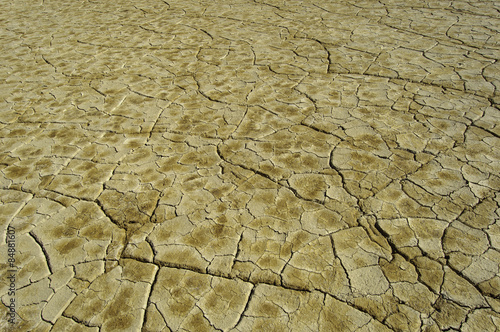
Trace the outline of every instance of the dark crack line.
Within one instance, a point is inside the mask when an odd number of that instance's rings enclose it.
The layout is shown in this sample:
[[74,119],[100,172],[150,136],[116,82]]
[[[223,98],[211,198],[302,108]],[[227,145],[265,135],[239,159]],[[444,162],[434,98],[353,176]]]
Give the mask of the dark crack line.
[[189,271],[200,274],[221,278],[228,280],[233,280],[237,279],[253,285],[253,287],[248,298],[247,303],[239,319],[234,328],[241,322],[252,298],[256,287],[261,284],[280,288],[292,291],[296,291],[310,294],[314,292],[318,292],[324,295],[328,295],[337,300],[355,309],[368,315],[375,320],[386,326],[389,326],[384,322],[379,320],[367,310],[326,291],[316,288],[313,289],[296,287],[292,285],[282,284],[278,284],[262,281],[256,282],[252,282],[250,277],[248,278],[243,278],[238,275],[233,275],[232,273],[228,276],[222,274],[220,275],[201,270],[193,267],[185,266],[180,266],[177,264],[173,264],[155,260],[154,264],[160,267],[172,268],[185,271]]
[[230,328],[230,330],[232,330],[236,328],[241,322],[245,316],[245,313],[248,309],[251,301],[254,295],[256,287],[255,283],[250,291],[246,301],[246,304],[241,313],[238,320],[235,325]]
[[230,271],[232,272],[234,270],[234,266],[237,261],[238,261],[238,257],[241,249],[240,248],[240,244],[243,239],[243,235],[244,231],[242,231],[242,233],[240,235],[238,242],[237,241],[236,251],[234,255],[233,261],[232,264]]
[[[483,130],[489,134],[496,138],[500,138],[500,135],[499,135],[495,133],[489,129],[478,125],[474,123],[469,126],[470,127],[474,127]],[[480,120],[482,120],[481,118]]]
[[89,328],[96,327],[99,329],[100,332],[101,328],[101,327],[97,325],[91,325],[90,321],[82,320],[78,319],[78,317],[71,315],[73,316],[68,316],[63,313],[61,316],[69,319],[72,320],[79,325],[82,325]]
[[353,75],[372,77],[387,79],[389,83],[395,80],[399,80],[407,83],[411,83],[424,86],[436,87],[441,89],[445,92],[450,91],[454,91],[459,93],[463,93],[486,99],[491,98],[490,94],[479,94],[480,91],[464,90],[448,86],[444,86],[424,79],[420,80],[420,81],[412,79],[408,77],[403,77],[398,75],[397,77],[385,75],[371,73],[355,72],[357,71],[340,72],[330,71],[329,69],[328,73],[337,75],[340,77],[349,77]]
[[229,161],[225,158],[220,150],[219,145],[217,147],[217,152],[220,158],[225,162],[234,166],[237,166],[242,168],[255,174],[265,178],[269,180],[279,186],[285,188],[289,190],[299,199],[319,204],[323,206],[326,204],[322,201],[317,199],[309,199],[302,196],[297,192],[297,190],[289,186],[285,185],[281,182],[277,181],[267,174],[263,172],[247,166],[240,164],[234,163]]
[[334,257],[338,259],[343,270],[346,276],[349,288],[350,289],[352,289],[351,282],[349,275],[347,272],[347,270],[342,261],[342,260],[337,253],[332,233],[329,236],[332,247],[332,250]]
[[[147,310],[149,306],[154,305],[156,306],[157,305],[151,302],[151,297],[154,291],[154,288],[157,282],[160,269],[158,268],[156,271],[152,282],[151,285],[146,304],[142,325],[142,329],[143,331],[145,327],[148,319],[148,310]],[[166,320],[165,323],[167,326],[168,327]],[[157,307],[158,313],[159,311]],[[164,319],[163,315],[162,316]]]
[[30,231],[29,234],[40,247],[41,250],[45,258],[49,272],[52,276],[53,273],[53,270],[49,255],[48,254],[42,242],[38,236],[33,232],[35,231]]
[[[450,261],[449,254],[445,256],[447,262],[446,266],[464,280],[478,291],[486,302],[486,297],[491,297],[496,299],[500,299],[500,295],[494,296],[492,294],[488,294],[485,292],[475,283],[468,277],[466,276],[460,271],[454,267],[450,264],[449,263],[449,259]],[[448,299],[454,302],[454,303],[456,302],[450,299]],[[448,229],[449,228],[445,229],[448,230]]]

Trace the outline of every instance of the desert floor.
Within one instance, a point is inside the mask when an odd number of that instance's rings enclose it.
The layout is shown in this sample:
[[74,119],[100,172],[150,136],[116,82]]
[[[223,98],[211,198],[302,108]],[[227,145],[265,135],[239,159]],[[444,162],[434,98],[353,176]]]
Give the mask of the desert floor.
[[0,329],[19,331],[494,331],[500,329],[500,3],[495,1],[363,1],[137,0],[129,1],[37,0],[3,0],[0,5],[0,205],[1,308]]

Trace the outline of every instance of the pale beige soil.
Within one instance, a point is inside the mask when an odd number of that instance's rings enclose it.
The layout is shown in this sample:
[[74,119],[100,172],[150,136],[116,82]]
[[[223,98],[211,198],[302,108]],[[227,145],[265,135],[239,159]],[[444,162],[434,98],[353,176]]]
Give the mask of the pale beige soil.
[[[500,3],[493,1],[319,1],[68,0],[0,1],[0,168],[1,329],[24,331],[492,331],[500,330],[500,61]],[[15,229],[16,324],[8,323],[9,285],[7,228]]]

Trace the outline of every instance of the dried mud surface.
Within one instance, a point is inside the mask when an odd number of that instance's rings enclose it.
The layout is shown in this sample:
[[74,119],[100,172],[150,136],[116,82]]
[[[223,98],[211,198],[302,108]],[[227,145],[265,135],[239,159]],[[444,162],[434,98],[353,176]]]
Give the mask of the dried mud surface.
[[500,3],[493,1],[161,1],[15,0],[0,3],[0,78],[0,249],[2,257],[8,256],[7,230],[15,228],[16,262],[16,324],[8,323],[8,262],[2,259],[0,327],[23,331],[493,331],[500,327],[500,91]]

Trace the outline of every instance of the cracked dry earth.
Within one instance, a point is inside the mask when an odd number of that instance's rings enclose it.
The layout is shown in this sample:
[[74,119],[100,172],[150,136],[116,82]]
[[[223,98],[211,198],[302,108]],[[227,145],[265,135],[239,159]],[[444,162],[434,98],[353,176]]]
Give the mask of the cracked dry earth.
[[[500,327],[500,62],[500,4],[493,1],[249,1],[144,1],[18,0],[1,2],[0,171],[1,328],[19,331],[497,331]],[[8,229],[15,229],[16,324],[9,324]]]

